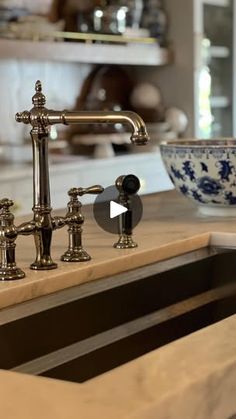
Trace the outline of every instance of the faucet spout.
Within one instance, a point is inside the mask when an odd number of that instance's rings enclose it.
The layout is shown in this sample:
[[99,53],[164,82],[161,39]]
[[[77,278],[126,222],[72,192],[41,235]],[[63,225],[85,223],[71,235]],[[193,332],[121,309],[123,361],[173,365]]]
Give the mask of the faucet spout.
[[73,124],[89,124],[93,123],[110,124],[116,124],[118,123],[128,125],[132,128],[132,133],[130,138],[132,143],[139,145],[145,145],[149,140],[149,136],[147,132],[145,124],[141,117],[137,113],[129,111],[81,111],[69,112],[67,111],[57,112],[49,110],[45,118],[45,123],[49,125],[58,124],[70,125]]

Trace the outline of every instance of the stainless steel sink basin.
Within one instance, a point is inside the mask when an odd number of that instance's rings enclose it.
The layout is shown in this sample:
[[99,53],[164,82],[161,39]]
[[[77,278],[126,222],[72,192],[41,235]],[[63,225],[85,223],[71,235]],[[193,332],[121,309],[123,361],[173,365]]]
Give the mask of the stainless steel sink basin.
[[0,368],[13,370],[31,374],[40,375],[77,382],[82,382],[127,362],[170,342],[236,313],[236,252],[207,248],[181,256],[108,278],[72,288],[0,311]]

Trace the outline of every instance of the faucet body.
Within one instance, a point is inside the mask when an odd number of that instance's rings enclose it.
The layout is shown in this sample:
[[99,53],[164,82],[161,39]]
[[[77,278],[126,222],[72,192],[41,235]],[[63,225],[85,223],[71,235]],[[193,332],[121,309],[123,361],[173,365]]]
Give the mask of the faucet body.
[[33,234],[34,236],[36,251],[36,260],[31,264],[31,269],[38,270],[55,269],[58,265],[51,259],[51,243],[53,231],[66,225],[76,224],[81,222],[80,217],[69,213],[64,217],[52,217],[51,213],[52,211],[51,205],[49,173],[48,156],[48,143],[50,126],[56,124],[63,124],[65,125],[87,123],[107,123],[112,124],[121,123],[130,125],[132,131],[131,138],[131,142],[138,145],[146,144],[149,139],[144,122],[136,113],[130,112],[104,112],[106,111],[90,112],[81,111],[75,112],[48,110],[45,106],[47,100],[42,92],[41,81],[37,81],[35,88],[36,92],[32,98],[33,106],[31,110],[16,114],[16,121],[22,123],[32,125],[31,133],[33,153],[33,220],[18,227],[18,234],[26,235]]

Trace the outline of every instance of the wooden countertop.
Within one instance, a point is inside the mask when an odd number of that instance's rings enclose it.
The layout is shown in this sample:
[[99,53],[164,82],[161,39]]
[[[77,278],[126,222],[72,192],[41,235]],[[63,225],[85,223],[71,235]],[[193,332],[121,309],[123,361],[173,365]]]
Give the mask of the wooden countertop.
[[[228,219],[203,217],[197,214],[195,207],[174,191],[163,193],[143,197],[144,214],[142,221],[135,230],[134,236],[139,245],[138,249],[124,250],[113,249],[113,244],[116,240],[117,236],[106,233],[97,226],[94,220],[91,207],[85,207],[84,212],[87,221],[84,226],[83,241],[85,247],[92,257],[92,261],[79,264],[62,263],[59,258],[67,248],[67,233],[65,229],[54,232],[52,247],[52,257],[58,264],[59,268],[51,271],[35,272],[29,269],[30,263],[34,261],[35,251],[33,237],[19,237],[17,241],[16,256],[18,266],[26,272],[26,278],[19,281],[0,283],[0,309],[12,305],[86,282],[95,280],[149,264],[207,246],[211,240],[212,232],[236,233],[236,223],[232,223],[232,219]],[[30,218],[15,219],[17,224]]]
[[[232,317],[161,348],[119,368],[83,384],[76,384],[0,371],[0,392],[1,416],[5,419],[41,419],[110,418],[114,419],[133,418],[190,419],[194,417],[202,419],[230,418],[236,411],[236,315]],[[27,277],[22,281],[0,284],[0,307],[8,306],[78,284],[90,281],[148,264],[207,246],[211,242],[236,244],[236,223],[229,219],[203,217],[196,214],[196,210],[190,203],[175,192],[167,192],[143,198],[144,210],[143,220],[135,231],[135,238],[139,244],[138,250],[120,251],[111,248],[116,237],[105,233],[96,226],[91,213],[91,208],[85,209],[87,220],[84,230],[84,245],[93,258],[92,262],[79,265],[59,263],[59,270],[44,272],[33,272],[27,267],[34,257],[34,247],[32,238],[22,238],[18,239],[17,254],[18,265],[26,271]],[[56,261],[64,251],[66,246],[66,231],[59,231],[54,234],[53,256]]]

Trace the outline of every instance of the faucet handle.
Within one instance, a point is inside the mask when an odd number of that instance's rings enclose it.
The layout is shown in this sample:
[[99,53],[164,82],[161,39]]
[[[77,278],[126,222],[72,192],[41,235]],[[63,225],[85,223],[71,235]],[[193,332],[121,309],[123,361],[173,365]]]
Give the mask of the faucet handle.
[[82,196],[86,194],[92,194],[97,195],[103,192],[104,190],[104,188],[100,185],[93,185],[93,186],[86,188],[73,188],[69,190],[68,195],[72,198],[77,198],[77,196]]
[[86,194],[94,194],[96,195],[102,193],[105,189],[100,185],[94,185],[87,188],[73,188],[69,190],[68,195],[70,196],[70,200],[67,206],[68,210],[65,218],[67,221],[68,226],[69,244],[67,251],[61,256],[61,260],[65,262],[81,262],[90,261],[91,257],[84,249],[82,243],[82,227],[84,222],[84,218],[81,212],[82,203],[78,200],[78,196],[82,196]]
[[10,211],[10,207],[14,205],[14,202],[9,199],[5,198],[0,200],[0,281],[12,280],[16,280],[21,279],[25,277],[25,273],[21,269],[17,267],[15,259],[15,250],[16,246],[15,242],[17,238],[18,234],[17,228],[14,224],[14,214]]
[[22,112],[18,112],[15,116],[16,122],[21,123],[23,123],[27,125],[28,124],[30,124],[31,116],[29,111],[24,111]]

